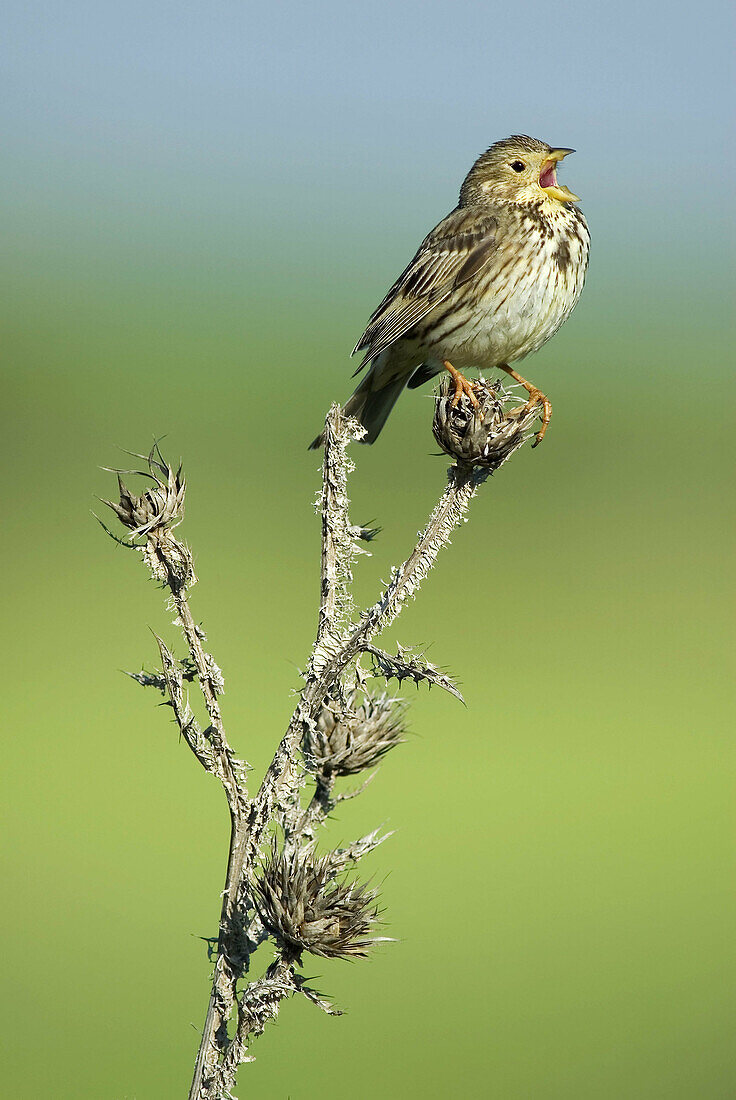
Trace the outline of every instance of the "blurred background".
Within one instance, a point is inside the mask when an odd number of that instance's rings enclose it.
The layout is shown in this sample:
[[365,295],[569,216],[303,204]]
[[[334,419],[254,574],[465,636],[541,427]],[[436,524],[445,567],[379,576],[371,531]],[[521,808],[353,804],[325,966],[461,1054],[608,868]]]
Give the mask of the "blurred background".
[[[438,692],[413,692],[412,739],[390,756],[366,794],[343,807],[328,839],[345,842],[383,823],[397,832],[362,869],[382,882],[389,943],[357,965],[306,959],[305,972],[348,1013],[332,1022],[307,1003],[288,1003],[239,1075],[242,1097],[720,1098],[734,1096],[732,595],[730,477],[733,461],[729,240],[733,230],[734,143],[727,124],[730,4],[473,3],[132,3],[11,1],[4,18],[2,299],[5,709],[3,1091],[9,1096],[154,1098],[186,1096],[211,973],[200,936],[215,935],[227,844],[225,800],[178,739],[167,710],[118,670],[155,665],[154,630],[182,649],[162,599],[136,556],[114,546],[88,513],[115,485],[99,465],[130,465],[118,449],[147,450],[155,434],[172,460],[183,457],[189,485],[184,536],[194,550],[200,580],[191,600],[228,682],[223,704],[231,741],[260,777],[286,724],[315,629],[319,526],[313,510],[320,457],[306,452],[329,404],[351,393],[349,352],[371,311],[429,229],[451,209],[468,166],[495,139],[518,131],[578,149],[561,176],[581,198],[594,238],[588,285],[574,316],[525,372],[550,395],[556,413],[543,447],[524,451],[486,486],[419,597],[383,640],[419,643],[461,680],[468,709]],[[442,487],[446,464],[430,435],[431,393],[405,394],[376,447],[357,450],[353,518],[384,529],[357,573],[358,600],[366,604],[407,550]]]

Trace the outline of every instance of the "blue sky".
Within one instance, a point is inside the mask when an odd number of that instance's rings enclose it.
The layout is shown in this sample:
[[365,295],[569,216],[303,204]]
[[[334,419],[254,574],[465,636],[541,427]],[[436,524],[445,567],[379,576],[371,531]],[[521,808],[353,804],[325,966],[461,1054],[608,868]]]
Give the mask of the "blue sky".
[[[731,45],[734,29],[731,5],[710,0],[699,5],[625,0],[621,4],[436,2],[320,3],[126,3],[26,0],[7,7],[4,28],[5,202],[10,252],[44,265],[47,257],[80,255],[184,258],[185,262],[312,275],[321,295],[353,279],[364,266],[379,297],[424,234],[454,205],[461,180],[475,156],[495,139],[519,130],[579,150],[564,166],[562,177],[580,197],[593,231],[592,275],[604,296],[608,276],[622,286],[629,266],[636,281],[679,281],[678,310],[703,291],[702,273],[723,272],[728,262],[736,162],[732,132]],[[715,295],[726,297],[720,275],[714,280]]]
[[[12,150],[37,166],[82,157],[82,167],[105,179],[122,170],[227,179],[256,194],[261,188],[293,199],[293,182],[320,187],[327,198],[337,188],[361,187],[390,195],[408,178],[439,197],[453,191],[469,160],[494,139],[515,131],[529,132],[581,150],[575,169],[580,189],[621,197],[621,188],[650,201],[667,185],[677,197],[725,195],[732,184],[733,146],[728,127],[732,99],[730,46],[735,28],[728,4],[591,3],[371,3],[366,5],[282,3],[176,3],[30,2],[8,6],[4,29],[5,106]],[[63,173],[47,185],[64,187]]]

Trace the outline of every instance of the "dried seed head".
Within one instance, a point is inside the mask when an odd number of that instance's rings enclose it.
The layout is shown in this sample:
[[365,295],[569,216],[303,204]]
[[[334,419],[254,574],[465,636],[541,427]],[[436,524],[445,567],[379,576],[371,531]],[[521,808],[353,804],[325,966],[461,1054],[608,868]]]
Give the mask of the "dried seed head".
[[518,405],[509,412],[510,395],[504,391],[499,381],[490,384],[481,378],[472,386],[480,408],[476,410],[464,392],[457,405],[453,407],[450,380],[443,380],[437,398],[432,432],[443,451],[457,460],[459,464],[495,470],[517,449],[531,437],[533,424],[539,414],[537,407],[520,413]]
[[303,746],[306,757],[323,774],[341,776],[354,775],[378,764],[386,753],[405,740],[406,727],[405,718],[407,708],[403,700],[386,694],[376,695],[352,692],[341,707],[336,703],[323,705],[316,723],[316,729],[308,731]]
[[176,472],[163,458],[156,444],[147,457],[148,471],[123,471],[150,478],[155,484],[139,496],[132,494],[122,481],[121,472],[117,471],[120,496],[120,502],[104,501],[115,513],[123,524],[131,530],[133,537],[147,536],[154,531],[169,530],[179,524],[183,517],[186,484],[180,465]]
[[310,845],[286,855],[273,848],[256,881],[256,904],[263,923],[288,950],[298,955],[303,951],[329,958],[364,958],[377,938],[373,933],[378,919],[377,892],[354,881],[339,881],[336,877],[340,869],[333,863],[331,854],[317,859]]

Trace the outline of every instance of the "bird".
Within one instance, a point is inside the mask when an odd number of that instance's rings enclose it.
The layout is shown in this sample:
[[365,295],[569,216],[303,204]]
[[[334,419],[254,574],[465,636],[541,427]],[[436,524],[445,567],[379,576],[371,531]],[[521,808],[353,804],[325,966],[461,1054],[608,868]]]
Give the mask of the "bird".
[[[417,252],[374,311],[352,353],[365,353],[356,373],[367,372],[343,408],[344,413],[357,419],[366,431],[360,442],[374,443],[404,388],[414,389],[447,369],[454,383],[454,405],[465,395],[477,406],[472,384],[462,372],[469,369],[502,370],[528,391],[528,401],[518,411],[541,406],[542,422],[534,446],[545,436],[552,407],[545,394],[510,366],[538,349],[554,335],[576,305],[584,286],[591,236],[577,196],[557,179],[558,164],[576,150],[555,146],[525,135],[514,135],[496,142],[477,158],[461,185],[458,204],[423,240]],[[322,434],[309,445],[314,449],[324,443]]]

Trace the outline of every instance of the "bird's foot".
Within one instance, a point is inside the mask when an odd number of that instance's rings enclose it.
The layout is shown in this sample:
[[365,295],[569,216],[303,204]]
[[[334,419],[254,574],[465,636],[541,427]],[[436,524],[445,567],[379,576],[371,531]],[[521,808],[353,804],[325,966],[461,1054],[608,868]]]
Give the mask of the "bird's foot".
[[538,446],[541,442],[545,435],[551,418],[552,408],[550,401],[544,393],[535,387],[528,387],[529,397],[528,401],[523,405],[510,411],[507,415],[511,417],[521,416],[529,412],[536,407],[542,405],[542,425],[540,429],[537,433],[532,447]]
[[525,388],[529,394],[529,398],[525,404],[509,411],[508,417],[518,417],[526,414],[540,404],[542,407],[542,427],[536,435],[535,441],[532,446],[537,447],[544,437],[551,419],[552,411],[551,403],[545,394],[507,365],[501,365],[500,369],[502,369]]
[[454,384],[455,390],[451,403],[453,408],[457,406],[460,401],[463,394],[468,397],[476,412],[476,414],[480,414],[480,404],[475,394],[473,383],[471,382],[448,361],[444,360],[442,365],[450,374]]

